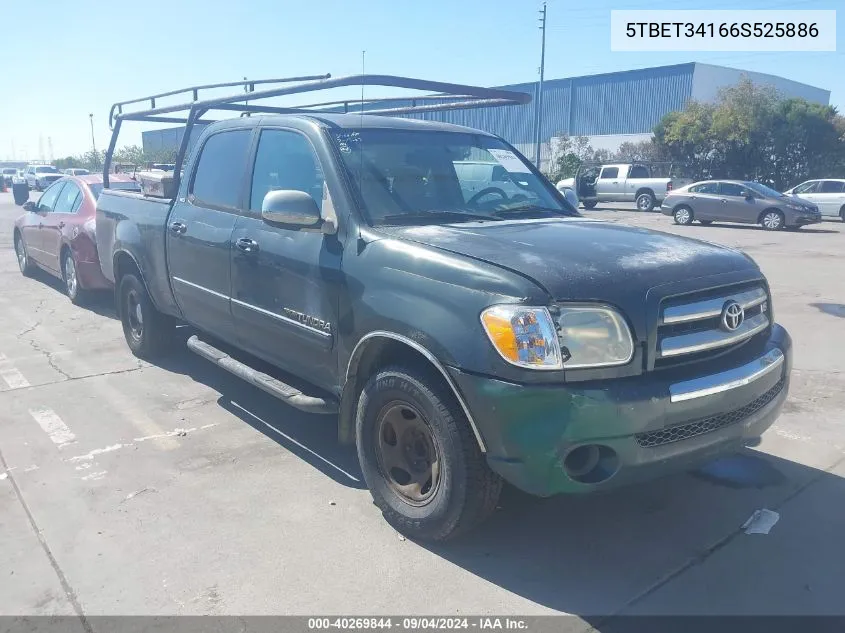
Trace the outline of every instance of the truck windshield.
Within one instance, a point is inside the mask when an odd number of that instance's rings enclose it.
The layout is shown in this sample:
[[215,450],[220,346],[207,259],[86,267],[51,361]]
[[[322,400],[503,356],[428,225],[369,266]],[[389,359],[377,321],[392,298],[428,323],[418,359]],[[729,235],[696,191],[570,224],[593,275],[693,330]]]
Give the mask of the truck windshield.
[[565,200],[519,156],[497,138],[466,133],[375,129],[332,131],[333,136],[347,171],[356,188],[364,213],[371,224],[422,224],[501,220],[516,217],[550,217],[577,214]]
[[59,173],[57,168],[52,166],[40,166],[35,169],[36,174],[37,173]]

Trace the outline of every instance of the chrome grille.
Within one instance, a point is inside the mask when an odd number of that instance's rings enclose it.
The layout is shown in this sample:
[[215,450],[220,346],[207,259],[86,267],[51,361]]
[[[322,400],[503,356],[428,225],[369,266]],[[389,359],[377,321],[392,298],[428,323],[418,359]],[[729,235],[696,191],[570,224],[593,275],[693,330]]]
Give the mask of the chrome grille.
[[635,439],[641,447],[648,448],[659,446],[687,439],[717,430],[746,419],[774,400],[784,387],[785,379],[782,378],[778,383],[765,393],[750,403],[742,407],[726,413],[698,420],[693,422],[635,435]]
[[[662,367],[708,356],[725,351],[768,329],[770,324],[767,292],[762,286],[720,289],[705,293],[700,293],[666,301],[661,309],[655,353],[655,367]],[[733,301],[743,307],[744,319],[737,329],[730,331],[721,324],[722,312],[727,304]]]

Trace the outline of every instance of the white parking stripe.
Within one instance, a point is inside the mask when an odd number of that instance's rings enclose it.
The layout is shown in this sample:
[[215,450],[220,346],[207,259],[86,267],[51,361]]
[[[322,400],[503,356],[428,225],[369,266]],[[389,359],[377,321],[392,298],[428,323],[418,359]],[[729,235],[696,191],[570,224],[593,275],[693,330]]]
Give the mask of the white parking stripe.
[[29,410],[29,413],[54,443],[60,447],[70,443],[75,442],[76,438],[71,430],[53,410],[45,408],[37,410]]
[[29,381],[25,378],[17,368],[12,365],[5,355],[0,354],[0,376],[10,389],[15,389],[29,387],[30,385]]

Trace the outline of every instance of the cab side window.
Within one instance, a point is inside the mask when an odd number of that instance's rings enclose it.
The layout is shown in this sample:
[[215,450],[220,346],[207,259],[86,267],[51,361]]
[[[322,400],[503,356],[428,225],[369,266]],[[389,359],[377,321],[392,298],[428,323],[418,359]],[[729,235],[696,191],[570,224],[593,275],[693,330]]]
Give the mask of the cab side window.
[[78,186],[72,182],[67,182],[64,188],[59,196],[54,207],[54,213],[74,213],[78,208],[81,203],[82,194]]
[[609,179],[618,177],[618,171],[619,171],[617,167],[607,167],[602,169],[600,179]]
[[633,165],[631,168],[629,178],[648,178],[650,177],[648,169],[642,165]]
[[801,184],[796,187],[793,191],[794,194],[799,194],[812,193],[816,192],[819,182],[820,181],[810,181]]
[[190,192],[196,203],[202,206],[229,208],[238,208],[243,174],[242,167],[246,162],[252,132],[250,128],[220,132],[209,137],[204,144],[201,151]]
[[37,212],[52,212],[58,198],[65,184],[65,182],[60,181],[50,186],[44,193],[39,200],[37,206]]
[[300,133],[285,130],[265,129],[260,135],[252,178],[249,209],[260,212],[264,198],[268,192],[276,190],[296,190],[305,192],[312,196],[318,207],[322,208],[324,177],[316,155],[308,139]]

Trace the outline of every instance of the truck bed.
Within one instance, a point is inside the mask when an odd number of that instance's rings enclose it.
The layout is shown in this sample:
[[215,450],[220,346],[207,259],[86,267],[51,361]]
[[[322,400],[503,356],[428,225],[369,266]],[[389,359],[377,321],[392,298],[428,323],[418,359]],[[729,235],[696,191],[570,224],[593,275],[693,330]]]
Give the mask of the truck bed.
[[179,314],[169,283],[169,278],[166,268],[166,226],[173,199],[145,196],[140,193],[104,189],[98,200],[96,230],[101,269],[108,280],[115,281],[115,264],[119,257],[127,255],[133,259],[147,285],[153,302],[159,311],[173,315]]

